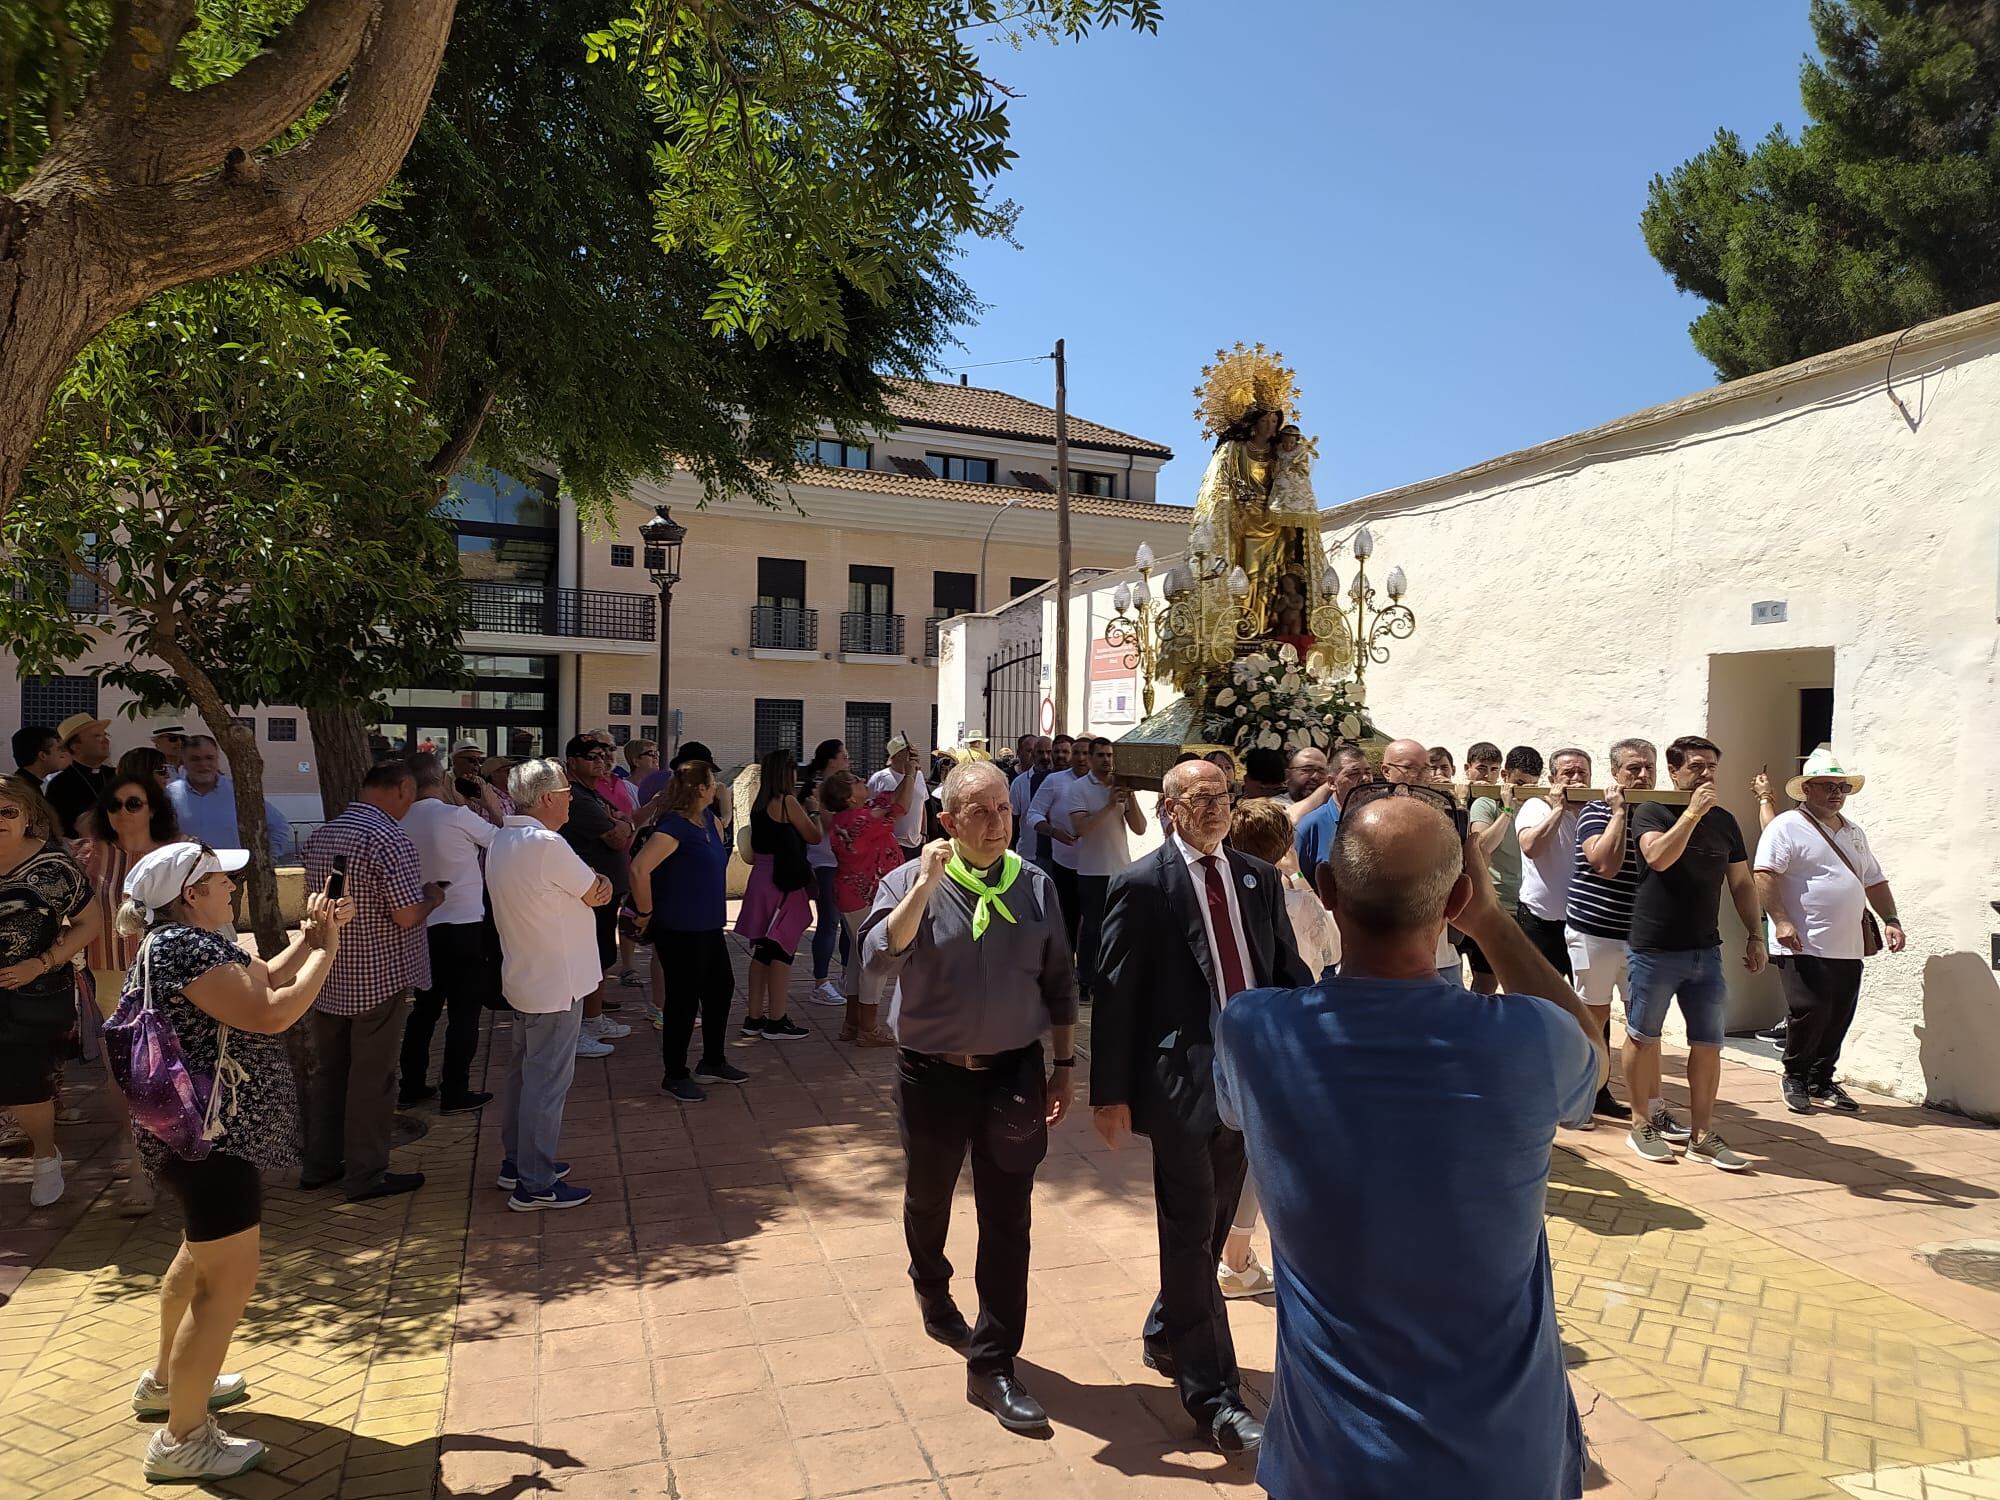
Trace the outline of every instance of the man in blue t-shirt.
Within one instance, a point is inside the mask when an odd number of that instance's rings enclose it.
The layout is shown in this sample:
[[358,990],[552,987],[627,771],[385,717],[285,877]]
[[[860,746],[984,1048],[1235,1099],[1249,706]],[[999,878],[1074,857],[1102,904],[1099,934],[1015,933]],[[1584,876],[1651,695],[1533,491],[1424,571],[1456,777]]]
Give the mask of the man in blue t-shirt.
[[1299,818],[1294,831],[1294,841],[1299,873],[1309,883],[1313,881],[1316,868],[1324,860],[1331,845],[1340,814],[1340,802],[1353,788],[1369,781],[1374,774],[1365,753],[1356,746],[1344,746],[1334,752],[1327,770],[1329,795],[1321,805]]
[[[1216,1064],[1219,1109],[1242,1127],[1275,1249],[1279,1336],[1276,1385],[1256,1479],[1277,1500],[1314,1500],[1336,1487],[1343,1500],[1479,1495],[1480,1500],[1574,1500],[1582,1494],[1584,1443],[1562,1360],[1544,1221],[1547,1169],[1557,1123],[1585,1119],[1607,1072],[1606,1050],[1587,1009],[1500,905],[1476,844],[1459,845],[1449,820],[1428,802],[1370,786],[1349,797],[1317,886],[1340,927],[1344,954],[1339,974],[1305,990],[1254,990],[1235,997],[1221,1013]],[[1447,920],[1483,946],[1506,993],[1479,995],[1439,978],[1434,952]]]

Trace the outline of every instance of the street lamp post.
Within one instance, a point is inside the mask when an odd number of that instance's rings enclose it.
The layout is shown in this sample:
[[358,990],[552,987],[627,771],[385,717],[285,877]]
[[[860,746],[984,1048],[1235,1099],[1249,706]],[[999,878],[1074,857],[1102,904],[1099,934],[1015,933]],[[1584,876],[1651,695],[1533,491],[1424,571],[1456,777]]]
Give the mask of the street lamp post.
[[672,518],[668,505],[656,505],[655,516],[640,527],[641,539],[647,550],[648,573],[660,592],[660,630],[658,668],[658,731],[663,763],[670,761],[673,753],[669,692],[670,682],[670,632],[672,589],[679,580],[681,547],[686,535],[686,529]]

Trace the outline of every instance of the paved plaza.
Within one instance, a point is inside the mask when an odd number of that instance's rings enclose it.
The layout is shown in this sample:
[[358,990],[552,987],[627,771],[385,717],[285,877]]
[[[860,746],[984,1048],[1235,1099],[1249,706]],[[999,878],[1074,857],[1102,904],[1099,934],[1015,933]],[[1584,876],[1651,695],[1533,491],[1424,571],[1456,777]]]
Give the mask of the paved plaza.
[[[596,1200],[569,1214],[513,1215],[496,1187],[499,1118],[423,1117],[429,1132],[397,1159],[430,1175],[421,1194],[361,1206],[281,1188],[268,1195],[264,1277],[228,1366],[248,1372],[256,1398],[225,1420],[272,1446],[266,1468],[213,1490],[256,1500],[322,1496],[655,1496],[723,1500],[863,1495],[880,1500],[1256,1495],[1251,1466],[1199,1446],[1168,1385],[1140,1364],[1138,1330],[1153,1284],[1155,1241],[1146,1147],[1104,1150],[1081,1113],[1054,1132],[1036,1196],[1032,1317],[1022,1373],[1056,1424],[1048,1440],[1011,1436],[965,1402],[959,1361],[921,1332],[903,1268],[892,1054],[835,1045],[836,1012],[800,1003],[810,967],[798,968],[792,1008],[816,1033],[794,1044],[731,1040],[753,1082],[688,1108],[660,1096],[654,1034],[641,1022],[610,1060],[579,1062],[563,1150]],[[2000,1130],[1876,1098],[1861,1117],[1786,1115],[1771,1073],[1730,1060],[1717,1124],[1758,1168],[1745,1175],[1639,1163],[1610,1128],[1559,1138],[1548,1223],[1562,1326],[1596,1458],[1590,1500],[1691,1500],[1695,1497],[2000,1497]],[[114,1131],[80,1067],[70,1096],[90,1118],[63,1131],[72,1189],[54,1210],[26,1212],[24,1155],[0,1160],[0,1494],[66,1500],[139,1494],[143,1433],[126,1400],[155,1340],[155,1284],[177,1238],[170,1210],[135,1223],[113,1213]],[[1276,1324],[1269,1302],[1236,1302],[1231,1320],[1257,1408],[1269,1392]],[[971,1203],[962,1193],[952,1243],[970,1308]]]

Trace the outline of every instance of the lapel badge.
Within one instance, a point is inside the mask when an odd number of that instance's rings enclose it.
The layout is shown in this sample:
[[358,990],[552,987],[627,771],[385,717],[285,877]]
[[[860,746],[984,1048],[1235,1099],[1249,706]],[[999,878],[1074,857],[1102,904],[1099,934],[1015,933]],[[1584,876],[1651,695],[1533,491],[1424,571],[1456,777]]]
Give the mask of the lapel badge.
[[1247,889],[1254,889],[1257,885],[1257,879],[1254,873],[1247,872],[1242,875],[1243,886]]

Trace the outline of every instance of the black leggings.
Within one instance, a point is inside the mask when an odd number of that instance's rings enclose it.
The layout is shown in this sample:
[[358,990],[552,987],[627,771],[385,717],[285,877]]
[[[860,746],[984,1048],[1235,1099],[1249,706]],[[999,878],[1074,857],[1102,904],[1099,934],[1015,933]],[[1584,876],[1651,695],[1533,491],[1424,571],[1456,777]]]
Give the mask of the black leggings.
[[699,1006],[703,1035],[702,1065],[726,1062],[724,1049],[734,979],[726,936],[719,930],[700,932],[653,931],[652,940],[663,981],[661,1044],[664,1082],[688,1078],[687,1055]]
[[750,952],[751,962],[778,963],[789,966],[793,963],[794,954],[768,938],[754,940]]
[[182,1209],[185,1239],[194,1244],[226,1238],[261,1224],[262,1191],[259,1168],[244,1159],[217,1149],[198,1162],[170,1156],[159,1168],[155,1180],[174,1194]]

